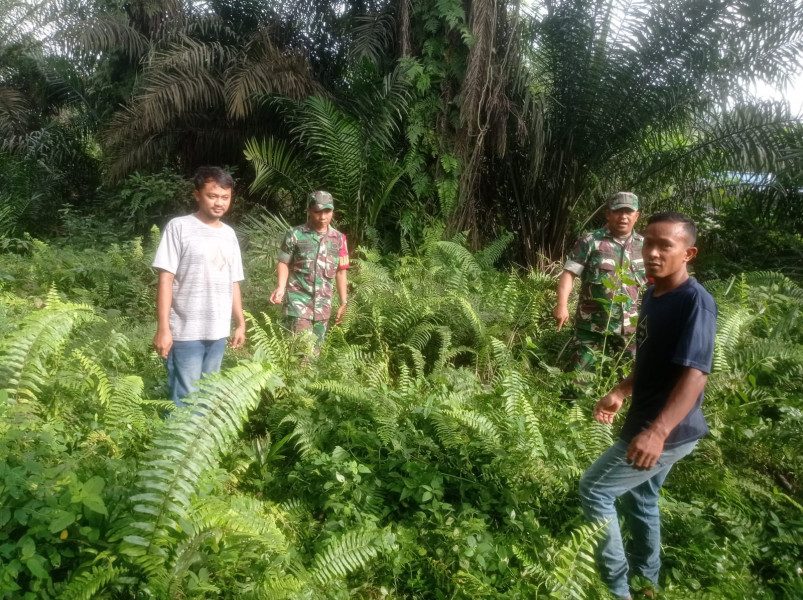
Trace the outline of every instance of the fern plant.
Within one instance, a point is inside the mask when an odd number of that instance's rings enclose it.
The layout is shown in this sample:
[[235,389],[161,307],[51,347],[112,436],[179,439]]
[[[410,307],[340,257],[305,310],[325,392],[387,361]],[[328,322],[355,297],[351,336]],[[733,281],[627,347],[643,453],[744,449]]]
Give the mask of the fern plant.
[[17,401],[36,400],[49,374],[48,362],[58,359],[74,328],[97,318],[93,310],[90,306],[62,302],[55,290],[51,289],[47,299],[47,305],[45,309],[31,314],[24,319],[17,331],[7,336],[0,346],[0,387],[8,393],[9,398]]
[[177,541],[186,532],[182,523],[188,520],[194,483],[204,470],[216,465],[219,455],[235,437],[249,411],[257,406],[262,390],[274,390],[281,382],[271,369],[258,363],[240,365],[222,374],[216,374],[199,382],[200,391],[190,396],[186,407],[177,411],[154,441],[153,448],[144,459],[137,483],[138,493],[131,497],[134,520],[123,527],[116,537],[122,539],[120,552],[135,557],[135,561],[149,577],[155,576],[167,561]]

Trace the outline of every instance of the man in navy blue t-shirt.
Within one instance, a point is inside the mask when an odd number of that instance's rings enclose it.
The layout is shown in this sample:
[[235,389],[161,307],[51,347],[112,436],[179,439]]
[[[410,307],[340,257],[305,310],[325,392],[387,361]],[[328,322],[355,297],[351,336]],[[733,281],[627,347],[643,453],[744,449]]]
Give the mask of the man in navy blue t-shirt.
[[[687,264],[696,254],[696,227],[690,218],[680,213],[664,212],[650,216],[644,236],[643,256],[646,274],[655,282],[645,293],[639,315],[636,337],[637,347],[634,371],[596,404],[592,415],[601,423],[611,424],[626,397],[633,396],[619,440],[586,471],[580,481],[581,504],[587,520],[606,525],[596,553],[602,578],[615,597],[630,599],[628,576],[640,575],[657,585],[660,566],[660,520],[658,506],[659,491],[672,465],[692,451],[698,440],[709,432],[701,410],[704,387],[711,369],[716,331],[716,306],[712,296],[687,272]],[[614,502],[618,498],[632,536],[632,545],[629,549],[630,565],[625,554]]]

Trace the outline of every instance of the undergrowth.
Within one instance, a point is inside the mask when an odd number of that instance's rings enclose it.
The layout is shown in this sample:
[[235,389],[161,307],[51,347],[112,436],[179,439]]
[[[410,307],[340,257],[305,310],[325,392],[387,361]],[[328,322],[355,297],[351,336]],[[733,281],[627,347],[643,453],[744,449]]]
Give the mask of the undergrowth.
[[[581,472],[615,439],[617,427],[598,425],[589,417],[594,393],[568,402],[560,394],[573,377],[561,371],[557,357],[570,335],[553,331],[554,278],[546,273],[495,270],[503,244],[470,254],[461,235],[447,241],[434,229],[415,255],[385,255],[368,248],[359,249],[345,321],[330,331],[318,360],[305,359],[304,339],[286,337],[274,307],[245,293],[249,327],[247,350],[228,354],[223,372],[206,380],[187,408],[176,412],[165,398],[163,366],[148,346],[153,329],[153,277],[148,268],[153,241],[124,242],[103,251],[31,240],[1,258],[0,324],[0,480],[0,598],[606,598],[591,558],[598,532],[582,520],[576,488]],[[720,306],[717,349],[704,407],[712,432],[672,473],[662,494],[665,599],[803,597],[800,551],[803,532],[801,430],[803,423],[803,289],[779,274],[764,271],[706,283]],[[248,272],[265,272],[258,253],[246,254]],[[601,388],[610,377],[603,371],[593,376],[589,389]]]

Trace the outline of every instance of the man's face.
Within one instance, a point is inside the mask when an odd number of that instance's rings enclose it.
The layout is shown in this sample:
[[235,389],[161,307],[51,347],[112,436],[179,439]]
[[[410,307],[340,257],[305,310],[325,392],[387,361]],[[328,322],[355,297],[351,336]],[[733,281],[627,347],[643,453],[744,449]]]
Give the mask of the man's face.
[[218,221],[228,210],[231,203],[231,188],[222,188],[213,180],[208,180],[205,184],[203,188],[194,192],[198,205],[198,209],[203,221]]
[[307,212],[310,223],[316,232],[322,232],[327,230],[333,215],[332,209],[324,209],[318,210],[312,209],[308,209]]
[[608,209],[605,213],[608,227],[612,234],[617,237],[626,237],[630,235],[640,213],[630,208],[620,208],[615,210]]
[[642,254],[644,261],[646,276],[658,279],[670,277],[685,269],[686,263],[696,255],[697,248],[690,246],[688,236],[682,223],[662,222],[649,224],[644,234],[644,243]]

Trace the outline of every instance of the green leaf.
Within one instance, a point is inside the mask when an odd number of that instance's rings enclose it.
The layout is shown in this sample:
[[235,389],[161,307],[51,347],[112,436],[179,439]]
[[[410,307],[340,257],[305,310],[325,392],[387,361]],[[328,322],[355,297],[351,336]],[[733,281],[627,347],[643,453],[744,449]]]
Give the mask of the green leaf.
[[87,481],[83,485],[83,490],[86,495],[99,495],[105,487],[105,481],[102,477],[98,476],[94,476]]
[[57,533],[65,529],[70,525],[75,522],[76,516],[74,513],[62,510],[55,511],[54,516],[50,523],[49,528],[50,533]]
[[84,497],[82,502],[84,506],[95,512],[105,515],[108,514],[103,500],[100,496],[96,495],[88,495]]
[[31,537],[26,537],[22,543],[21,549],[22,553],[21,558],[24,560],[34,555],[36,550],[36,545],[34,541]]
[[48,571],[44,567],[45,563],[45,559],[37,554],[25,561],[26,566],[35,577],[42,579],[49,579]]

